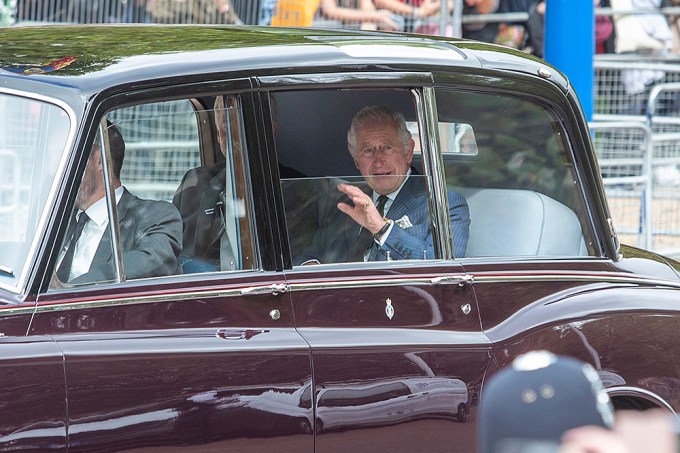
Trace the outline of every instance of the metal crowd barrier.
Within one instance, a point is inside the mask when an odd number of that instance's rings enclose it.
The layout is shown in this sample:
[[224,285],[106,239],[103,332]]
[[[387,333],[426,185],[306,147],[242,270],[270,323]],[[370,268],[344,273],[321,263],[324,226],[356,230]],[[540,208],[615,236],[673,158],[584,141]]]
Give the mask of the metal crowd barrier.
[[628,243],[644,248],[649,248],[653,246],[652,231],[652,178],[650,177],[652,164],[652,131],[645,123],[629,121],[611,122],[590,122],[590,128],[613,220],[622,243]]
[[[640,212],[637,244],[666,255],[680,256],[680,59],[673,57],[663,59],[642,55],[598,55],[595,60],[595,113],[593,119],[598,123],[616,121],[632,121],[629,134],[645,126],[650,132],[649,143],[650,149],[646,188],[633,188],[616,185],[616,176],[606,172],[612,167],[603,164],[603,176],[615,222],[621,224],[620,232],[630,234],[635,222],[636,212]],[[606,137],[598,137],[596,128],[594,142],[599,157],[605,153],[607,147],[616,146],[622,154],[631,153],[643,145],[635,142],[626,143],[622,141],[609,143]],[[621,207],[625,199],[624,194],[628,194],[628,206],[636,202],[636,207],[625,209]],[[620,171],[631,170],[625,165],[621,165]]]

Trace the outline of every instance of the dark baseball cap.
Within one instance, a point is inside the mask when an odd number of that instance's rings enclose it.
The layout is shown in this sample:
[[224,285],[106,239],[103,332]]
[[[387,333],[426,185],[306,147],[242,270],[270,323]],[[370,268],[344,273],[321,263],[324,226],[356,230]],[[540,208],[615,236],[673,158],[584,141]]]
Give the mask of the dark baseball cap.
[[557,451],[563,434],[569,429],[589,425],[611,428],[614,420],[613,408],[596,371],[588,364],[573,358],[558,356],[546,351],[535,351],[517,357],[511,365],[492,377],[484,388],[481,397],[479,417],[479,444],[481,453],[540,453]]

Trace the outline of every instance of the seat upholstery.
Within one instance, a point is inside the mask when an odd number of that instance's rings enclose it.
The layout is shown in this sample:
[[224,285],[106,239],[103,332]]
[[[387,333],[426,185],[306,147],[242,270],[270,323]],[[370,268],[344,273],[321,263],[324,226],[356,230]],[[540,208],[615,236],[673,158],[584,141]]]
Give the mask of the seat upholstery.
[[490,256],[572,256],[587,255],[580,223],[574,211],[561,203],[543,194],[528,190],[473,188],[455,188],[454,190],[463,195],[468,203],[471,217],[470,232],[466,257]]

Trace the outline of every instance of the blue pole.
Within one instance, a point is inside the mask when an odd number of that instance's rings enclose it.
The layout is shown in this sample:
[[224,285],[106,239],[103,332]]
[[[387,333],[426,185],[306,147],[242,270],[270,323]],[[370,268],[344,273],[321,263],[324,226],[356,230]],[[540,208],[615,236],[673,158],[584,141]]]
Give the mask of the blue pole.
[[595,34],[594,5],[593,0],[546,0],[545,43],[544,55],[546,60],[567,75],[581,103],[587,119],[591,121],[593,112],[594,69],[593,62],[593,55],[595,51]]

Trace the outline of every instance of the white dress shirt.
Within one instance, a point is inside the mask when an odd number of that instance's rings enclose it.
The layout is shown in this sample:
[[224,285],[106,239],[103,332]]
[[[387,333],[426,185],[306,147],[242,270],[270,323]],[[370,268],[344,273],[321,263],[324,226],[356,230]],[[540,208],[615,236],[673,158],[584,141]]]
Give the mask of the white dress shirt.
[[[387,214],[393,202],[402,188],[411,173],[411,168],[408,169],[407,176],[398,188],[394,191],[388,194],[387,195],[388,199],[385,203],[383,216],[387,218]],[[382,236],[380,241],[374,241],[381,246],[385,243],[391,231],[394,226],[394,223],[391,223],[386,233]],[[377,205],[379,194],[374,191],[372,195],[373,202]]]
[[[109,221],[108,211],[105,198],[101,198],[87,209],[85,212],[88,216],[89,220],[84,226],[80,237],[76,245],[73,260],[70,271],[69,281],[82,275],[89,271],[95,254],[100,243]],[[122,185],[115,190],[116,204],[119,202],[124,190]],[[67,246],[62,252],[62,258],[68,248]],[[77,212],[77,218],[80,216],[83,211]]]

